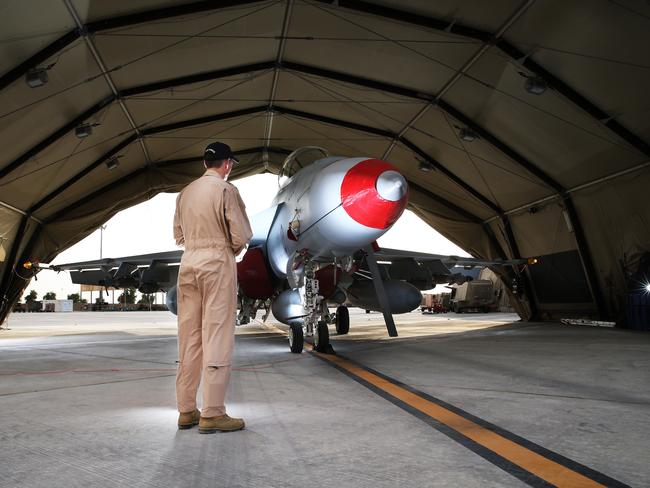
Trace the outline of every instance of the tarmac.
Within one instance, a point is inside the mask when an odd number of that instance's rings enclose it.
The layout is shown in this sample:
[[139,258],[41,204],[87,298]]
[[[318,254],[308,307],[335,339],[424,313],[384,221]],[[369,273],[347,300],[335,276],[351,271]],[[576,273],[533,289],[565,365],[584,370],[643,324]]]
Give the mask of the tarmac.
[[337,337],[332,326],[330,333],[336,355],[323,355],[307,350],[299,355],[290,354],[283,326],[257,321],[237,329],[235,364],[227,402],[229,413],[246,419],[245,431],[201,436],[196,429],[177,431],[174,393],[176,350],[176,317],[166,312],[13,314],[0,336],[0,487],[306,487],[383,487],[650,486],[650,334],[607,328],[518,322],[513,314],[424,315],[416,312],[395,317],[400,338],[388,339],[380,315],[351,311],[351,334]]

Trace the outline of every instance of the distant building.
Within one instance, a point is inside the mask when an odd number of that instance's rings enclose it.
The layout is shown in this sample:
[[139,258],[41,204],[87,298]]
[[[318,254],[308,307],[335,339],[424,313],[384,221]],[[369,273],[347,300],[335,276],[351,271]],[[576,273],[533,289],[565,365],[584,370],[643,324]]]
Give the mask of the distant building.
[[61,299],[56,300],[42,300],[42,310],[48,312],[73,312],[73,300]]

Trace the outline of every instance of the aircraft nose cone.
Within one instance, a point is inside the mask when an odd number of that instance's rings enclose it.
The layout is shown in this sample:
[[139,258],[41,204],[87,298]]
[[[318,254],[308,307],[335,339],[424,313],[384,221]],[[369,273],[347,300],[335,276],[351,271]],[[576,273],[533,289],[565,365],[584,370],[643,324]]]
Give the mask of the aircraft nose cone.
[[348,170],[341,184],[341,200],[343,208],[353,220],[367,227],[382,230],[386,230],[395,223],[407,205],[408,197],[408,186],[402,175],[390,164],[384,161],[373,159],[368,159],[360,162]]
[[399,172],[392,170],[385,171],[378,176],[376,183],[376,189],[379,195],[384,199],[393,202],[401,200],[407,192],[407,184],[403,176]]

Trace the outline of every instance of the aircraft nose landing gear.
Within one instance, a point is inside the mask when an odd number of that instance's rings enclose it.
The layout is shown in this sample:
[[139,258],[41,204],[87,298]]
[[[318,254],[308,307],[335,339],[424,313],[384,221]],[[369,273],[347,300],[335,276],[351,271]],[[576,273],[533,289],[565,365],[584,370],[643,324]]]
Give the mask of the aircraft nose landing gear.
[[314,337],[314,349],[318,352],[330,354],[335,352],[334,351],[329,341],[329,330],[326,322],[321,320],[315,330]]
[[303,351],[304,343],[304,337],[302,325],[294,324],[290,326],[289,335],[289,343],[291,352],[298,354]]
[[289,342],[291,353],[301,353],[303,349],[304,336],[309,336],[313,337],[314,343],[314,350],[323,353],[333,353],[334,351],[329,340],[328,320],[331,320],[324,297],[319,294],[319,283],[315,276],[318,265],[311,261],[307,260],[303,265],[304,280],[303,285],[300,289],[300,299],[304,313],[303,318],[303,323],[290,325],[289,336]]

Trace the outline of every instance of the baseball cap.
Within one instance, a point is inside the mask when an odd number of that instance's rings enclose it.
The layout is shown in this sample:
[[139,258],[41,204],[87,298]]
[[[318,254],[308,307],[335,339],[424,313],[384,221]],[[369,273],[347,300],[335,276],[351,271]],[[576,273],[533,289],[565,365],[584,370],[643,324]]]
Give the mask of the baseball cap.
[[240,163],[233,154],[231,148],[226,144],[218,142],[213,142],[207,146],[204,152],[204,160],[208,161],[212,161],[226,159],[230,158],[233,159],[234,163]]

